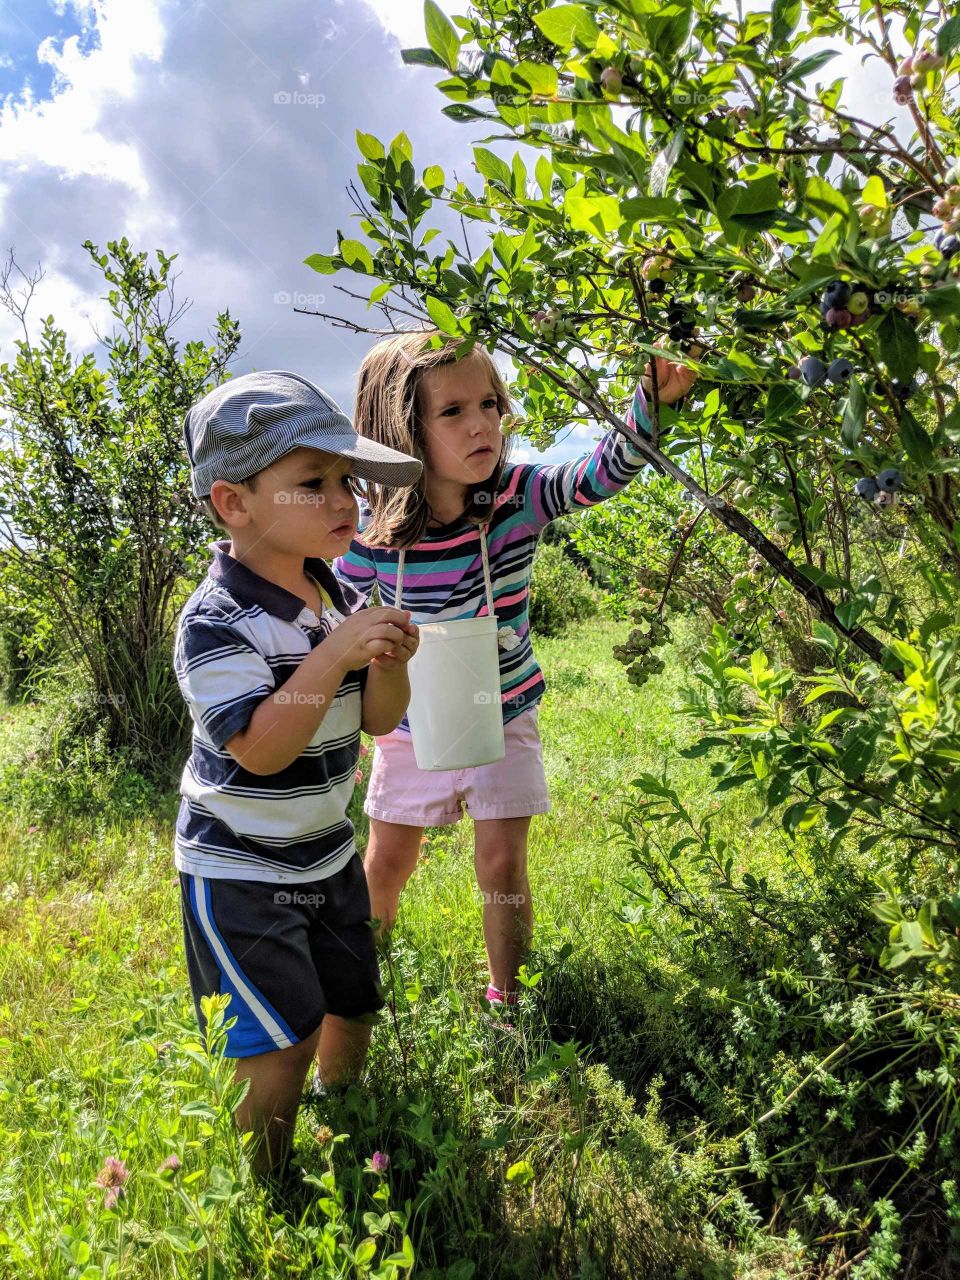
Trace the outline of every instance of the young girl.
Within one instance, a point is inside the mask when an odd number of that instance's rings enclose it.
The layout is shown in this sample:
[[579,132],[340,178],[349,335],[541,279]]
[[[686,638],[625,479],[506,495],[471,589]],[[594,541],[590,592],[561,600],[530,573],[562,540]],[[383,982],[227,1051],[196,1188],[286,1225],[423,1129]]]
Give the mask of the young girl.
[[[481,346],[456,363],[452,344],[431,348],[432,331],[411,331],[377,343],[361,364],[355,411],[356,431],[424,462],[422,478],[415,488],[400,491],[370,487],[349,552],[334,562],[334,571],[367,595],[377,583],[382,604],[394,606],[402,551],[402,603],[418,622],[467,618],[488,614],[483,551],[487,551],[498,625],[501,693],[506,753],[501,761],[460,770],[424,771],[417,769],[407,718],[391,733],[376,739],[365,809],[371,824],[365,863],[373,916],[387,929],[395,920],[400,892],[417,864],[424,827],[459,822],[463,804],[474,821],[474,866],[483,901],[483,924],[490,978],[485,998],[496,1008],[516,1003],[516,978],[532,933],[533,916],[527,872],[527,842],[531,816],[550,811],[537,719],[545,682],[531,647],[528,614],[531,567],[540,533],[555,518],[612,497],[642,470],[645,461],[623,434],[612,428],[589,454],[559,465],[508,462],[509,440],[501,432],[501,417],[510,410],[507,388],[491,356]],[[682,366],[657,358],[659,401],[670,404],[686,393],[697,375]],[[638,385],[632,415],[637,431],[651,432],[645,399]]]

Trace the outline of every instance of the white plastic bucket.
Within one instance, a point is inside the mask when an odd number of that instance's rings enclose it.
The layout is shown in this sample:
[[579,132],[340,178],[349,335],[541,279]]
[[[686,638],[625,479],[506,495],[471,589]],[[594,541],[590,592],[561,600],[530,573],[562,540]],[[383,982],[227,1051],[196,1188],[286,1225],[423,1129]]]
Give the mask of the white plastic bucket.
[[420,639],[418,650],[408,664],[411,697],[407,713],[418,768],[428,771],[460,769],[488,763],[504,758],[505,748],[501,702],[497,620],[494,615],[469,619],[419,623]]

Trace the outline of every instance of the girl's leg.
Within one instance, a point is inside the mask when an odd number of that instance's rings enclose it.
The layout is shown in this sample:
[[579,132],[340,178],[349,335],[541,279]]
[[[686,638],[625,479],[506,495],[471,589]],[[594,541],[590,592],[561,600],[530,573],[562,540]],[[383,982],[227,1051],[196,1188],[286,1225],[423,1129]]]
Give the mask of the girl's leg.
[[371,915],[381,935],[393,926],[397,915],[400,893],[416,866],[424,828],[420,826],[412,826],[370,818],[369,837],[364,863],[371,902]]
[[531,817],[474,820],[475,864],[478,884],[483,897],[483,926],[492,986],[504,992],[515,991],[517,973],[526,953],[533,930],[533,913],[527,870],[527,840]]

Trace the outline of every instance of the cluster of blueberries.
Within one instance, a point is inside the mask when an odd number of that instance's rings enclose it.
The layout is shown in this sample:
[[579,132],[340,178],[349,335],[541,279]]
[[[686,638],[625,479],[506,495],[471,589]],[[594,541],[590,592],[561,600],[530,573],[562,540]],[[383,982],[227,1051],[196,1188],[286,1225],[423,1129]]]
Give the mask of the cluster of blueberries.
[[808,386],[814,387],[827,380],[836,384],[845,384],[853,374],[853,366],[849,360],[843,357],[835,359],[829,365],[814,355],[803,358],[799,366],[791,366],[787,371],[787,376],[796,379],[801,377]]
[[667,319],[670,325],[668,333],[669,338],[674,341],[682,341],[691,338],[696,330],[695,316],[689,304],[675,300],[667,309]]
[[882,470],[878,475],[859,479],[854,487],[854,492],[856,496],[880,506],[891,506],[895,504],[897,495],[902,488],[903,482],[901,472],[893,467]]
[[830,328],[844,328],[855,327],[868,319],[871,313],[871,294],[862,287],[853,288],[847,281],[835,280],[828,284],[821,295],[820,312],[824,323]]
[[[843,329],[853,327],[864,322],[871,314],[871,294],[861,287],[854,288],[844,280],[833,280],[824,288],[820,301],[820,313],[824,324],[829,328]],[[828,364],[817,356],[807,356],[797,365],[790,366],[787,371],[787,378],[802,379],[808,386],[815,387],[826,381],[841,385],[848,382],[854,371],[854,367],[846,357],[838,357]]]

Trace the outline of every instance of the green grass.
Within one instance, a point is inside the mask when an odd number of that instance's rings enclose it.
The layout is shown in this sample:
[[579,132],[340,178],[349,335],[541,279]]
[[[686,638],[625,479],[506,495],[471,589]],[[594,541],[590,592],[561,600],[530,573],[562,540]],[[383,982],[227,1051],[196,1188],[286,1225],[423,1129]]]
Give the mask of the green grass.
[[[380,1021],[363,1089],[302,1109],[297,1156],[317,1181],[303,1217],[280,1212],[248,1176],[231,1123],[227,1065],[200,1052],[186,981],[172,843],[175,796],[145,807],[137,789],[114,811],[115,790],[94,791],[88,811],[40,817],[30,812],[31,790],[8,789],[0,820],[0,1138],[0,1275],[14,1277],[404,1275],[403,1238],[410,1237],[417,1276],[726,1277],[794,1274],[778,1244],[757,1242],[749,1265],[686,1208],[672,1172],[671,1140],[658,1111],[654,1028],[629,975],[631,936],[617,917],[629,868],[614,820],[635,776],[669,766],[674,783],[694,805],[708,792],[706,766],[675,757],[692,730],[677,714],[678,665],[635,692],[610,654],[625,625],[594,622],[537,646],[550,685],[539,715],[553,810],[532,822],[529,862],[538,933],[530,970],[542,975],[515,1036],[491,1029],[478,1000],[485,977],[478,897],[472,871],[472,822],[430,831],[420,864],[405,892],[389,960],[396,1009]],[[41,710],[25,706],[0,716],[0,767],[19,768],[44,732]],[[117,1209],[105,1210],[95,1178],[107,1155],[123,1159],[131,1173]],[[731,836],[753,817],[739,791],[728,796],[714,819]],[[375,1148],[392,1156],[386,1178],[364,1169]],[[750,854],[762,863],[779,837],[764,831]],[[153,1176],[170,1152],[183,1160],[178,1175]],[[361,850],[366,834],[357,795],[354,807]],[[325,1126],[344,1139],[324,1142]]]

